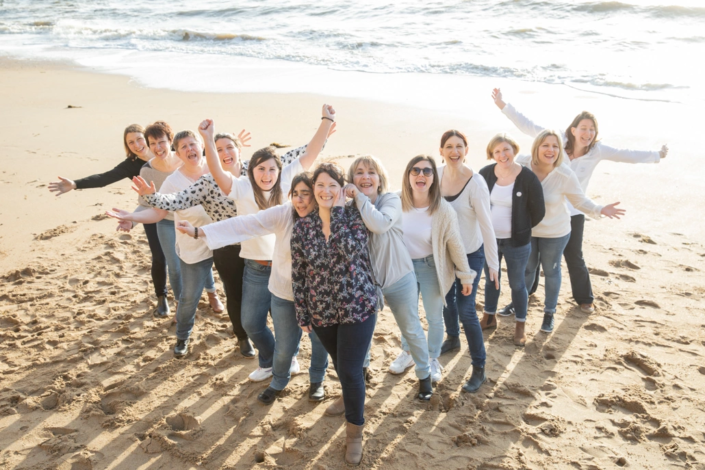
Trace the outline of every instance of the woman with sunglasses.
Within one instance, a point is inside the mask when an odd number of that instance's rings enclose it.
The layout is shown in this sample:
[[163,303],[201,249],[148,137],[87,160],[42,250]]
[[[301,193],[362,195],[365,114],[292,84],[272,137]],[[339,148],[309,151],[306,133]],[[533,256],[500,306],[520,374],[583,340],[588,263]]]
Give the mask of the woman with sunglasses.
[[[466,297],[471,294],[476,273],[470,269],[458,225],[457,216],[450,204],[441,197],[435,161],[430,156],[420,155],[413,158],[407,166],[401,192],[403,240],[411,257],[428,324],[428,350],[433,372],[438,371],[434,381],[441,380],[442,367],[438,361],[443,340],[443,309],[446,302],[446,295],[458,278],[462,286],[461,294]],[[403,350],[408,350],[408,346],[402,341]],[[414,302],[419,305],[416,297]]]

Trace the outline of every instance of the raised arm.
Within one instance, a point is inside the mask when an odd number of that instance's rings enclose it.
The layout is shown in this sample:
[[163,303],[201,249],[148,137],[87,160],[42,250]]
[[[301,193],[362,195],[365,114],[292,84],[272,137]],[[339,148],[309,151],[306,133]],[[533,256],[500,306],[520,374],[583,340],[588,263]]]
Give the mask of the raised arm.
[[545,129],[545,127],[538,125],[520,113],[509,103],[507,103],[503,100],[501,90],[497,88],[493,90],[492,97],[497,106],[515,125],[523,133],[532,137],[536,137],[539,133]]
[[400,197],[395,194],[391,193],[385,196],[384,204],[378,209],[367,196],[362,193],[352,184],[348,184],[343,188],[347,196],[353,198],[365,225],[370,232],[377,234],[387,233],[402,216],[402,207]]
[[229,195],[232,189],[232,175],[223,169],[218,155],[214,140],[214,121],[206,118],[199,126],[199,133],[203,138],[207,162],[210,172],[217,184],[224,194]]
[[293,216],[291,203],[285,203],[285,204],[269,208],[250,215],[242,215],[211,224],[205,226],[201,228],[205,234],[208,247],[212,250],[260,236],[276,233],[286,226],[286,217],[290,218]]
[[335,110],[331,105],[324,104],[322,108],[320,124],[312,139],[309,143],[303,155],[299,159],[304,171],[308,170],[321,152],[326,142],[326,140],[335,122]]

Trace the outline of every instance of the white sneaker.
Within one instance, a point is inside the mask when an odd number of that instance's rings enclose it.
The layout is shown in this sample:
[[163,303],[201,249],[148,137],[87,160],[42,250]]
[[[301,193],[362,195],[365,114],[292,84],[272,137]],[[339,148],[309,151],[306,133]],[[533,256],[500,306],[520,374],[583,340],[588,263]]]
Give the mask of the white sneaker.
[[390,365],[389,369],[390,373],[395,374],[401,374],[407,369],[415,364],[411,354],[403,350],[399,355]]
[[263,368],[259,367],[248,376],[250,381],[257,382],[263,381],[271,377],[272,377],[272,368]]
[[430,364],[431,376],[432,382],[439,382],[442,378],[443,367],[439,362],[437,358],[430,360]]
[[290,375],[294,375],[300,373],[300,366],[299,364],[296,356],[295,355],[292,359],[290,369]]

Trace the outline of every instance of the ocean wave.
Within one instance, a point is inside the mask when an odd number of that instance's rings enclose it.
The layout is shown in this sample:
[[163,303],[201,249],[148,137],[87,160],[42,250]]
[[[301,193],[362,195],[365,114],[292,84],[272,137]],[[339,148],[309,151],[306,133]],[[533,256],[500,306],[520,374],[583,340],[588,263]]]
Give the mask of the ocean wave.
[[620,88],[625,90],[638,91],[660,91],[670,89],[687,89],[690,87],[667,84],[640,83],[624,82],[616,80],[611,80],[600,77],[594,77],[596,78],[573,79],[572,82],[589,84],[595,86],[601,87]]
[[246,34],[224,33],[212,33],[183,30],[175,30],[169,32],[181,36],[183,41],[198,40],[225,41],[237,40],[246,41],[266,41],[264,37],[250,35]]

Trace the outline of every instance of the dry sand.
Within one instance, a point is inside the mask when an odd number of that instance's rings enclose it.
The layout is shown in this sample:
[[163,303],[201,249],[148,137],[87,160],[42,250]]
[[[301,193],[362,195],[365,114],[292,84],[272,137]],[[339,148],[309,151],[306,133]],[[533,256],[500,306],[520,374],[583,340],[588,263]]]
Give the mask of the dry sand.
[[[304,95],[227,95],[184,93],[138,88],[122,77],[96,75],[53,64],[1,62],[0,162],[0,276],[0,468],[34,469],[343,468],[344,420],[322,415],[331,398],[318,405],[307,402],[308,374],[295,375],[281,398],[271,407],[260,406],[255,397],[267,385],[246,380],[257,362],[240,357],[226,315],[213,314],[204,300],[199,307],[190,356],[180,361],[172,357],[174,329],[170,321],[155,321],[146,238],[139,228],[128,234],[115,233],[115,223],[100,216],[108,207],[132,208],[135,199],[126,180],[104,189],[71,192],[56,199],[45,186],[58,175],[76,178],[108,169],[121,160],[121,128],[130,123],[167,119],[175,128],[194,127],[203,117],[213,117],[220,129],[251,129],[254,150],[273,141],[300,144],[312,135],[323,98]],[[525,350],[512,345],[513,320],[501,319],[498,330],[486,333],[488,381],[475,396],[460,391],[471,365],[466,346],[458,353],[440,358],[446,372],[430,404],[414,400],[417,382],[412,370],[398,377],[386,373],[400,346],[398,331],[389,310],[382,311],[372,347],[372,379],[367,391],[364,468],[395,469],[542,468],[705,468],[705,319],[702,299],[705,292],[705,245],[682,229],[633,231],[627,223],[587,223],[585,250],[597,299],[595,314],[582,314],[570,297],[566,281],[561,292],[555,331],[549,335],[539,332],[542,309],[538,299],[531,300]],[[329,98],[340,109],[339,130],[324,152],[330,158],[372,152],[383,157],[394,176],[412,154],[431,151],[442,130],[457,126],[457,119],[417,109]],[[337,397],[341,387],[331,366],[326,382],[328,397]],[[310,355],[310,344],[304,339],[299,359],[305,372]],[[476,169],[483,164],[480,155],[471,161]]]

